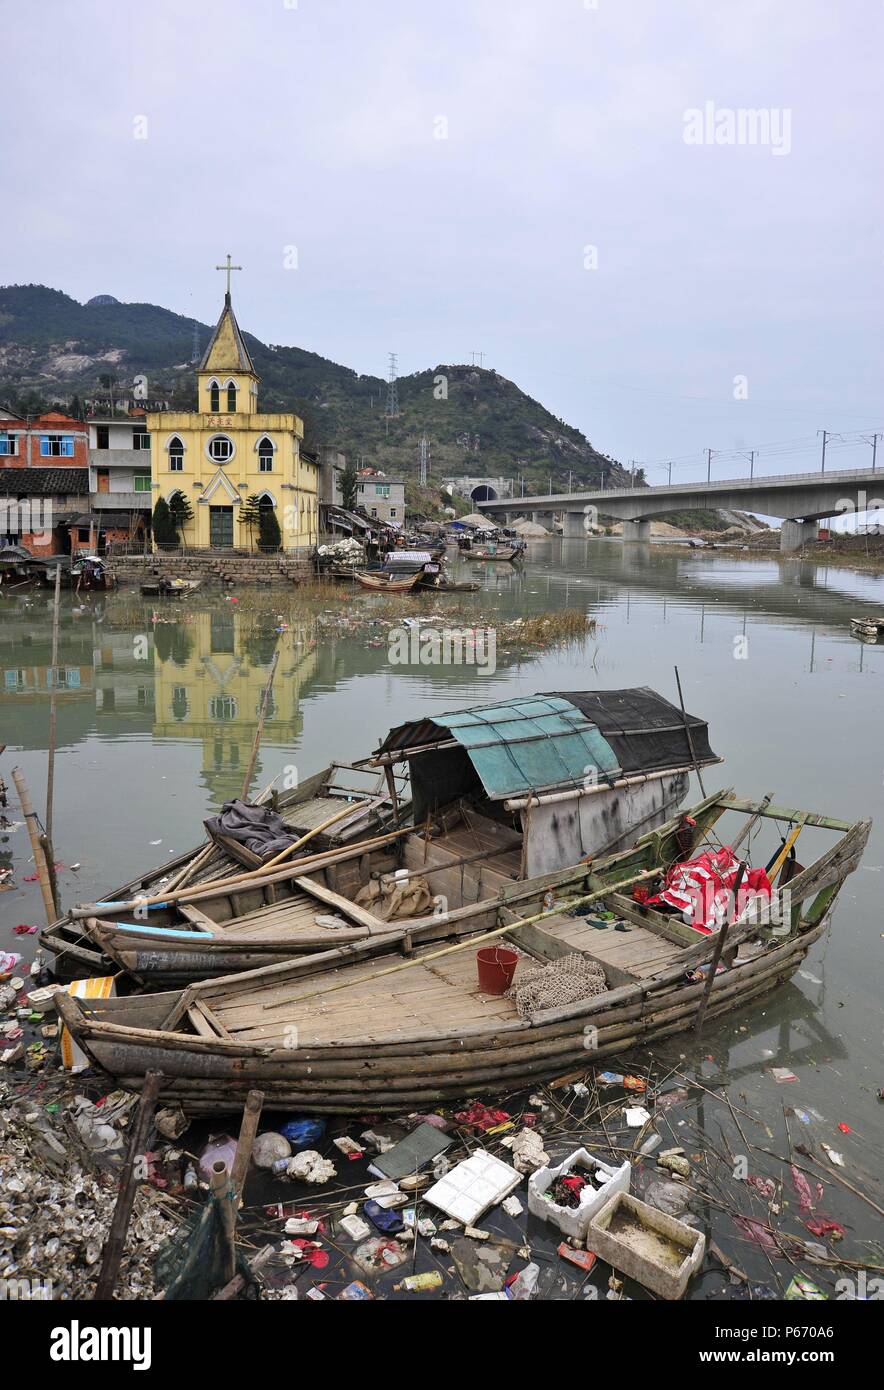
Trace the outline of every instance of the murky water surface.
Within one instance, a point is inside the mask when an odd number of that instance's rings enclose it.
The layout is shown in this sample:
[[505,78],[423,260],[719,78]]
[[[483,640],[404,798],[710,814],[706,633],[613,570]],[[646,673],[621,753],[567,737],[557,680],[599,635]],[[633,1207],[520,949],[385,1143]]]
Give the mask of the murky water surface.
[[[421,600],[414,612],[456,612],[458,621],[497,623],[564,607],[581,609],[598,618],[595,636],[552,652],[499,646],[495,670],[397,665],[389,660],[387,622],[366,623],[384,601],[345,590],[311,600],[294,592],[244,591],[232,598],[214,593],[160,606],[128,589],[85,605],[65,594],[61,624],[54,838],[64,901],[87,900],[199,841],[202,819],[240,791],[264,681],[277,641],[281,657],[253,790],[282,771],[306,777],[330,762],[367,755],[391,726],[409,718],[535,691],[649,685],[675,699],[673,665],[679,665],[687,708],[708,719],[712,745],[725,761],[704,774],[705,787],[733,786],[746,797],[774,792],[777,804],[876,821],[863,864],[844,886],[832,925],[791,985],[710,1030],[699,1043],[687,1033],[658,1051],[652,1065],[661,1077],[676,1067],[713,1089],[727,1083],[733,1104],[752,1117],[748,1141],[784,1156],[788,1143],[827,1143],[844,1157],[843,1177],[884,1206],[878,1181],[884,1129],[881,986],[884,951],[884,739],[882,733],[884,646],[863,645],[848,632],[851,616],[884,613],[884,579],[810,563],[603,542],[533,542],[524,568],[456,562],[457,577],[481,579],[481,593]],[[0,866],[15,869],[15,887],[0,894],[0,948],[33,951],[35,937],[14,937],[14,925],[41,921],[41,906],[9,769],[20,765],[41,814],[45,803],[51,621],[48,593],[0,600],[0,738],[12,829],[0,833]],[[884,1264],[882,1253],[861,1243],[882,1238],[881,1217],[835,1182],[828,1183],[824,1211],[846,1225],[858,1259]],[[726,1154],[719,1126],[734,1126],[721,1102],[696,1089],[674,1125],[673,1141],[696,1150],[695,1125]],[[770,1263],[749,1238],[728,1246],[753,1277],[774,1287]],[[694,1284],[693,1296],[728,1296],[721,1277],[711,1274]],[[767,1167],[786,1182],[785,1203],[798,1204],[786,1168]],[[791,1067],[799,1080],[778,1085],[769,1068]],[[724,1217],[712,1205],[705,1214],[715,1233]]]

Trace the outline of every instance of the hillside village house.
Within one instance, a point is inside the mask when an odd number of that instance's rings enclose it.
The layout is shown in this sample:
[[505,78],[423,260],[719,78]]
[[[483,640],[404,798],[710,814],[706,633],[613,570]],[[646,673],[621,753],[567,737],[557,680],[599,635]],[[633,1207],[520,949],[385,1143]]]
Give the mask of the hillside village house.
[[364,510],[367,516],[398,529],[402,528],[405,515],[405,487],[404,480],[399,478],[390,478],[378,473],[360,472],[358,476],[356,502],[357,507]]
[[169,504],[178,492],[191,506],[193,518],[179,531],[182,545],[195,548],[254,548],[258,538],[238,518],[248,497],[258,496],[260,508],[274,510],[279,525],[283,550],[294,551],[316,544],[318,533],[318,463],[302,453],[303,421],[292,412],[263,414],[258,412],[258,376],[232,310],[228,260],[228,286],[221,316],[198,369],[198,409],[194,412],[148,412],[145,423],[150,437],[151,487],[153,506],[161,496]]
[[73,523],[89,504],[88,437],[86,424],[54,410],[27,419],[7,410],[0,410],[0,541],[21,545],[31,553],[39,556],[63,553],[69,549],[69,536]]
[[152,502],[150,439],[143,409],[132,408],[128,419],[117,416],[95,416],[88,419],[89,443],[89,489],[91,500],[91,513],[86,519],[86,525],[77,528],[77,542],[82,543],[82,531],[86,531],[86,545],[91,532],[95,548],[102,552],[114,542],[135,540],[144,535],[149,524]]

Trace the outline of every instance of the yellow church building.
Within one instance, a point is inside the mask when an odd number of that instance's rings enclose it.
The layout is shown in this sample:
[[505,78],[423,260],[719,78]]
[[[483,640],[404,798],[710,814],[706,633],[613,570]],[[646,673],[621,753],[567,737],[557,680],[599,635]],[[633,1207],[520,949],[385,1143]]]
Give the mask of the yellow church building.
[[182,495],[194,517],[179,528],[180,544],[199,549],[258,548],[258,526],[239,521],[248,498],[258,496],[260,510],[272,510],[279,525],[281,547],[288,552],[311,547],[317,542],[319,518],[318,465],[301,453],[304,423],[295,413],[262,414],[258,412],[258,377],[231,305],[230,266],[228,255],[226,292],[223,311],[197,370],[198,404],[197,412],[148,412],[146,423],[151,439],[152,502],[161,498],[174,507],[175,494]]

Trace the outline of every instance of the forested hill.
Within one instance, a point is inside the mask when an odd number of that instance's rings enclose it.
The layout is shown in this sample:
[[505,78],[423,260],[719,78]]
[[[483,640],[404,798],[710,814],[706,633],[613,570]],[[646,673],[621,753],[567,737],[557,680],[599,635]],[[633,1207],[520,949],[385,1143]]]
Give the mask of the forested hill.
[[[627,476],[618,463],[598,452],[580,431],[564,423],[494,370],[465,365],[438,365],[398,380],[400,416],[386,419],[386,382],[379,377],[365,376],[300,347],[268,345],[244,333],[261,381],[260,404],[265,409],[293,409],[305,419],[308,445],[330,444],[390,473],[418,474],[421,435],[428,437],[432,475],[525,476],[545,492],[550,474],[555,488],[566,486],[570,470],[574,487],[621,482]],[[183,409],[195,406],[194,357],[202,353],[213,327],[151,304],[124,304],[106,294],[82,304],[65,294],[41,285],[0,287],[0,404],[32,412],[55,402],[79,412],[87,401],[131,398],[134,377],[147,376],[149,397]]]

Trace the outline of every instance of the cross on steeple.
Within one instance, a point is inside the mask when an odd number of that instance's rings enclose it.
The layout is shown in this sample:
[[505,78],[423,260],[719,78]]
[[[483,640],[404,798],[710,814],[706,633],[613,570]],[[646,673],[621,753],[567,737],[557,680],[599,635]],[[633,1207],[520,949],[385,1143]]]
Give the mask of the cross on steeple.
[[226,299],[230,301],[230,295],[231,283],[230,279],[231,271],[236,270],[243,270],[242,266],[232,264],[230,253],[227,253],[226,263],[215,267],[219,271],[226,271],[227,278],[226,285]]

